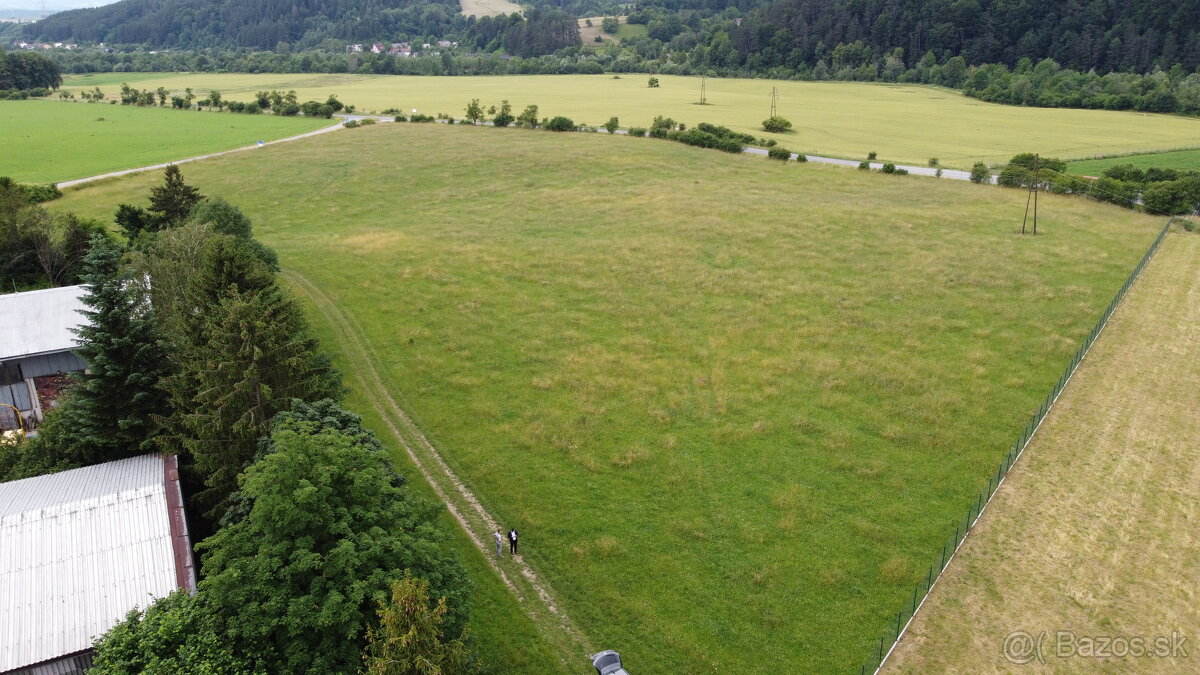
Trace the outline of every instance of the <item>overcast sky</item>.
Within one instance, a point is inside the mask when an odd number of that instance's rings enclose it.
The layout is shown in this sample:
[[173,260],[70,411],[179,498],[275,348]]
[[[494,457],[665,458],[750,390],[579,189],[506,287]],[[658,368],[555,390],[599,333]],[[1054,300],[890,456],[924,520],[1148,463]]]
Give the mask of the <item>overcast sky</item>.
[[[110,4],[117,0],[44,0],[44,6],[47,11],[59,11],[84,7],[92,7]],[[0,14],[5,10],[19,9],[28,10],[41,10],[43,6],[43,0],[0,0]]]

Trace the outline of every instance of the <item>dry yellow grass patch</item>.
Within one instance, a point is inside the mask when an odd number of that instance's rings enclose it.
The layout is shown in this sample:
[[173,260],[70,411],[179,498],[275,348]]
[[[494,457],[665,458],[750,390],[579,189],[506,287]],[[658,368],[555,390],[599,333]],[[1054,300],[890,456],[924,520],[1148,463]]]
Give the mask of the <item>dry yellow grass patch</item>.
[[461,15],[466,16],[473,16],[480,17],[516,13],[523,13],[521,6],[508,0],[461,0]]
[[[1200,540],[1197,536],[1200,498],[1200,419],[1195,407],[1200,386],[1200,236],[1170,235],[1110,323],[987,512],[887,664],[888,672],[1196,672],[1200,667]],[[1124,639],[1162,637],[1163,643],[1147,642],[1146,648],[1183,646],[1189,657],[1177,651],[1163,658],[1116,658],[1126,649],[1137,649]],[[1015,631],[1023,631],[1042,648],[1011,656],[1033,661],[1021,666],[1005,656],[1005,641]],[[1095,638],[1094,649],[1109,649],[1115,657],[1101,659],[1078,654],[1087,647],[1080,638]]]

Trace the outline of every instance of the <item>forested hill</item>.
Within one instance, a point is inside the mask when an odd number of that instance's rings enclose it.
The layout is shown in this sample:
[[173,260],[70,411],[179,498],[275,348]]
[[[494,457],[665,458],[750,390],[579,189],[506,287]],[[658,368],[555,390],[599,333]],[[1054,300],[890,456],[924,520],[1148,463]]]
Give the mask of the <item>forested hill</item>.
[[[778,0],[754,11],[738,26],[729,29],[730,47],[738,52],[744,62],[759,60],[758,67],[813,65],[824,59],[832,69],[874,60],[903,48],[902,59],[910,66],[931,49],[939,59],[962,55],[968,64],[1002,63],[1011,67],[1024,57],[1036,61],[1049,57],[1064,67],[1079,70],[1148,72],[1158,65],[1165,70],[1177,62],[1190,72],[1200,64],[1200,2],[1193,0],[1069,0],[1050,2],[1043,0]],[[832,52],[839,44],[848,46],[839,55]]]
[[315,49],[325,39],[347,42],[404,36],[411,37],[443,36],[457,23],[462,22],[459,0],[122,0],[117,3],[96,8],[76,10],[55,14],[26,28],[29,37],[50,41],[104,42],[121,45],[136,44],[162,48],[191,49],[222,46],[273,49],[283,42],[293,49]]

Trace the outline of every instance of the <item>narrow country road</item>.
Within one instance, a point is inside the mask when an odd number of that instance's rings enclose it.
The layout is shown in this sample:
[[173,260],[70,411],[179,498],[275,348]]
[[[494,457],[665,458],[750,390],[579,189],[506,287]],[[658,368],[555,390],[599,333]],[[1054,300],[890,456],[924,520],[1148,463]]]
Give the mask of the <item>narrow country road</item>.
[[[61,189],[109,178],[164,168],[172,164],[180,164],[217,157],[229,154],[259,148],[256,144],[238,148],[147,166],[117,171],[93,176],[56,183],[57,187]],[[342,128],[342,121],[337,124],[303,134],[267,142],[263,145],[271,145],[298,140],[333,131]]]

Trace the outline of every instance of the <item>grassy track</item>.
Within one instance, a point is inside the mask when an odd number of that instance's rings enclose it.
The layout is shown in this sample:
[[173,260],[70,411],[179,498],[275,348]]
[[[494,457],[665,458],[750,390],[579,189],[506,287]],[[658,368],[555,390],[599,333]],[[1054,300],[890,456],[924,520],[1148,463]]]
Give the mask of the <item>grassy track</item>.
[[[552,645],[549,639],[560,640],[564,636],[546,632],[545,627],[534,624],[528,610],[494,569],[494,560],[479,549],[470,533],[461,529],[460,523],[446,510],[441,518],[441,524],[451,536],[476,590],[471,598],[471,614],[467,629],[474,648],[480,653],[485,671],[533,675],[578,672],[578,668],[565,667],[562,659],[572,652],[559,642]],[[321,301],[321,293],[308,293],[303,285],[293,282],[292,288],[303,301],[311,323],[324,348],[334,356],[335,363],[348,377],[349,392],[345,405],[361,414],[367,427],[378,431],[380,440],[391,449],[399,470],[407,476],[409,487],[431,501],[440,501],[439,494],[424,478],[403,447],[404,438],[391,432],[396,423],[388,413],[387,398],[377,396],[370,372],[354,363],[363,359],[360,346],[352,327],[347,329],[344,317]]]
[[[1020,191],[732,156],[648,139],[399,123],[371,127],[188,165],[187,181],[242,206],[285,265],[307,278],[356,325],[389,394],[445,456],[448,465],[498,521],[522,529],[524,558],[553,589],[590,645],[620,649],[637,669],[652,672],[840,672],[857,667],[935,550],[1161,225],[1159,220],[1078,199],[1047,196],[1038,238],[1016,236],[1025,199]],[[135,176],[74,190],[54,205],[105,218],[119,202],[140,201],[157,177]]]
[[[705,88],[709,105],[698,106],[700,78],[660,76],[661,88],[649,89],[646,74],[555,76],[459,77],[415,77],[313,74],[108,74],[70,76],[64,86],[69,90],[99,86],[111,96],[125,80],[139,88],[195,89],[199,93],[215,88],[232,100],[248,100],[261,89],[296,90],[301,99],[323,99],[332,93],[364,110],[402,109],[462,116],[469,99],[480,98],[486,107],[508,98],[519,112],[527,104],[539,104],[542,116],[564,115],[596,126],[617,115],[624,126],[646,126],[659,114],[690,124],[706,121],[773,138],[794,151],[861,159],[870,151],[878,151],[880,160],[923,165],[933,156],[950,168],[969,168],[973,161],[1004,162],[1020,151],[1067,158],[1192,147],[1200,136],[1200,119],[1125,112],[1026,108],[983,103],[949,90],[930,87],[849,83],[826,83],[710,78]],[[795,124],[795,133],[771,136],[760,131],[760,123],[769,115],[771,87],[779,89],[779,112]],[[645,27],[622,25],[622,32]]]
[[[1013,672],[1020,667],[1004,658],[1005,637],[1018,629],[1036,637],[1045,630],[1044,665],[1036,661],[1020,672],[1193,672],[1200,603],[1193,581],[1200,576],[1200,557],[1195,524],[1200,496],[1200,422],[1192,406],[1200,381],[1200,236],[1175,234],[1168,237],[1094,347],[1026,453],[902,641],[886,670],[897,673],[960,672]],[[1188,658],[1129,658],[1104,660],[1056,657],[1057,631],[1072,631],[1078,636],[1185,636]]]
[[532,570],[519,558],[497,558],[491,553],[493,532],[507,530],[483,509],[474,494],[467,490],[425,436],[396,404],[376,367],[374,351],[363,340],[357,327],[321,290],[297,273],[285,270],[284,275],[294,289],[321,313],[324,321],[334,329],[336,343],[347,356],[346,366],[358,389],[370,401],[375,413],[384,421],[391,438],[407,455],[410,463],[422,476],[474,546],[475,552],[491,565],[491,570],[520,601],[542,631],[542,635],[554,641],[560,655],[567,655],[577,664],[593,651],[557,606],[557,602]]
[[1152,167],[1194,170],[1200,170],[1200,149],[1158,153],[1134,155],[1118,157],[1109,157],[1102,159],[1071,162],[1068,167],[1069,172],[1082,175],[1098,176],[1106,169],[1112,166],[1124,164],[1132,164],[1144,169]]
[[24,182],[57,182],[251,145],[258,140],[272,140],[305,133],[331,124],[330,120],[243,115],[209,112],[187,112],[155,108],[48,101],[4,101],[0,108],[0,173]]

